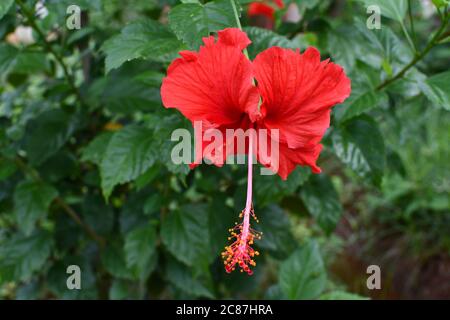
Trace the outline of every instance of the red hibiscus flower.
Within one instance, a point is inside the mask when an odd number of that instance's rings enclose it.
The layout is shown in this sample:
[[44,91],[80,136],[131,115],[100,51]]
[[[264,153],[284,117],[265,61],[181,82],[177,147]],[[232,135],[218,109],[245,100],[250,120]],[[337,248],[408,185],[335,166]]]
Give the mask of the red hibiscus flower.
[[[256,265],[252,257],[259,254],[250,247],[261,235],[250,227],[250,217],[254,215],[252,203],[252,171],[253,153],[260,163],[269,168],[275,168],[282,179],[286,179],[297,165],[309,166],[315,174],[322,172],[316,163],[322,148],[320,142],[330,122],[330,108],[342,102],[350,95],[351,85],[342,67],[327,60],[321,62],[319,51],[312,47],[303,52],[276,47],[272,47],[258,54],[252,63],[242,52],[251,42],[245,33],[238,29],[230,28],[218,32],[218,41],[212,36],[203,39],[204,43],[199,52],[187,51],[180,52],[181,58],[175,59],[169,67],[162,84],[161,93],[163,103],[166,108],[176,108],[192,122],[202,121],[201,135],[196,134],[196,144],[201,152],[196,154],[197,160],[210,145],[215,142],[202,140],[203,134],[213,129],[225,133],[227,129],[247,129],[252,128],[258,132],[267,131],[270,139],[274,140],[279,147],[278,160],[267,156],[267,151],[257,147],[259,138],[250,134],[244,150],[248,155],[248,182],[246,207],[242,212],[243,222],[230,229],[231,237],[234,241],[232,245],[226,247],[223,255],[227,272],[231,272],[237,264],[244,271],[251,274],[250,266]],[[238,153],[235,148],[227,148],[227,142],[223,142],[221,149],[208,159],[218,166],[223,165],[227,156]],[[278,136],[272,134],[273,130],[278,130]]]

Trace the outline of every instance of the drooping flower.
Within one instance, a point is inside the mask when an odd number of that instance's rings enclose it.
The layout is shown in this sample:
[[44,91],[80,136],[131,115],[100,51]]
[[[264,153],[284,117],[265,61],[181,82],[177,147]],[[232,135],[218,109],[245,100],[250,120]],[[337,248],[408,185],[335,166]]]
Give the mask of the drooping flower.
[[[314,173],[322,172],[316,163],[322,148],[320,142],[330,122],[330,113],[333,106],[342,102],[351,94],[350,81],[340,66],[326,60],[321,62],[319,50],[311,47],[302,52],[278,47],[272,47],[258,54],[252,63],[242,52],[251,42],[245,33],[239,29],[229,28],[218,32],[218,41],[212,36],[203,39],[204,44],[198,52],[190,51],[182,51],[179,58],[172,62],[163,81],[161,93],[163,103],[166,108],[176,108],[192,122],[202,121],[201,134],[195,137],[196,143],[200,150],[196,157],[205,156],[203,152],[213,142],[202,140],[203,134],[212,129],[225,133],[226,129],[253,129],[257,131],[267,130],[270,139],[275,141],[279,148],[279,156],[277,160],[266,156],[268,151],[259,149],[258,136],[250,134],[243,151],[248,155],[248,179],[246,207],[240,214],[243,222],[230,229],[231,237],[234,241],[222,254],[227,272],[231,272],[237,265],[244,271],[251,274],[250,267],[255,265],[253,257],[259,254],[251,246],[255,240],[260,238],[260,233],[250,228],[250,216],[255,217],[252,202],[252,166],[254,152],[259,163],[271,169],[277,168],[278,174],[284,181],[297,165],[309,166]],[[222,166],[227,156],[237,154],[236,149],[228,149],[225,140],[218,154],[208,159],[217,166]],[[271,135],[272,130],[279,130],[279,136]]]
[[249,17],[260,16],[264,16],[269,19],[273,21],[274,19],[275,8],[279,8],[280,9],[284,7],[284,3],[283,0],[267,0],[263,1],[259,1],[251,2],[248,8],[248,9],[247,13]]

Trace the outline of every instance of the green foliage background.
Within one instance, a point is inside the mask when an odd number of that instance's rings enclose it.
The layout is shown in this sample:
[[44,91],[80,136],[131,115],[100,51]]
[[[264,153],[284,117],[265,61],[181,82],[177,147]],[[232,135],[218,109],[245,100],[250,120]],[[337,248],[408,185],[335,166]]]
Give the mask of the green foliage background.
[[[360,299],[368,293],[340,279],[333,267],[346,245],[363,242],[357,254],[369,256],[388,232],[405,241],[390,243],[398,256],[418,257],[416,261],[440,255],[447,259],[450,251],[449,168],[450,55],[447,0],[432,1],[439,10],[427,18],[419,1],[396,0],[324,1],[287,0],[285,8],[277,12],[274,31],[259,28],[244,13],[249,1],[235,1],[239,9],[243,8],[241,22],[253,42],[248,51],[251,57],[273,45],[292,48],[318,47],[323,55],[344,66],[352,81],[352,96],[342,105],[336,107],[320,161],[325,174],[311,175],[308,169],[298,167],[285,183],[277,176],[255,176],[254,204],[264,236],[256,245],[260,253],[253,277],[237,273],[226,275],[219,255],[227,240],[227,229],[234,223],[245,202],[245,166],[229,165],[221,169],[205,165],[191,171],[185,166],[175,166],[170,160],[172,130],[191,126],[178,112],[163,109],[158,91],[167,67],[181,49],[198,49],[202,36],[236,24],[230,0],[205,1],[189,0],[120,1],[116,0],[46,0],[47,16],[41,18],[34,10],[36,0],[3,0],[0,5],[0,282],[0,298],[13,299],[242,298],[295,299]],[[36,43],[12,45],[7,36],[19,25],[31,25]],[[79,30],[66,29],[67,7],[75,3],[83,9],[83,27]],[[82,290],[68,290],[66,268],[74,263],[82,269]],[[366,5],[380,5],[382,16],[382,30],[368,30]],[[298,23],[285,22],[282,18],[290,3],[297,3],[303,18]],[[353,235],[345,238],[336,226],[350,224]],[[381,264],[382,258],[373,256],[369,264]]]

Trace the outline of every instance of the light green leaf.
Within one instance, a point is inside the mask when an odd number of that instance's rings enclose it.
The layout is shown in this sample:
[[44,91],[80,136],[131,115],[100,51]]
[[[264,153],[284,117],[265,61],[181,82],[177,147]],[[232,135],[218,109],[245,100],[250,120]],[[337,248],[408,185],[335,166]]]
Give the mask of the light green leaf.
[[301,196],[304,203],[309,212],[315,219],[321,228],[329,235],[335,228],[340,219],[342,213],[342,209],[338,195],[330,179],[326,175],[320,174],[322,175],[313,175],[301,189]]
[[279,272],[279,283],[281,290],[286,297],[291,300],[304,299],[313,299],[318,297],[323,291],[325,287],[327,278],[323,261],[318,246],[316,242],[308,242],[308,243],[296,251],[285,261],[281,264]]
[[4,17],[6,13],[7,13],[14,2],[14,0],[2,0],[0,3],[0,20]]
[[115,185],[128,182],[136,178],[146,171],[150,166],[154,164],[158,150],[154,150],[152,143],[153,139],[153,134],[152,130],[136,125],[130,125],[115,133],[108,145],[101,164],[100,170],[102,182],[101,183],[104,197],[108,199]]
[[345,123],[332,132],[332,146],[334,151],[341,161],[352,169],[355,173],[364,178],[369,179],[375,186],[380,186],[385,166],[386,151],[383,137],[375,121],[370,116],[360,116]]
[[427,97],[429,100],[438,106],[450,111],[450,71],[447,71],[430,77],[423,82],[419,84],[422,91]]
[[58,194],[56,189],[49,185],[43,183],[27,181],[23,181],[17,186],[14,193],[14,208],[15,216],[18,226],[26,235],[30,235],[34,228],[36,221],[46,216],[49,206],[52,201]]
[[179,209],[170,211],[162,222],[161,231],[161,237],[164,244],[171,253],[180,261],[189,266],[203,267],[215,257],[211,255],[211,250],[209,241],[210,235],[209,236],[208,213],[204,205],[187,205]]
[[336,290],[338,291],[333,291],[323,294],[319,297],[319,300],[369,300],[369,298],[361,296],[352,293]]
[[218,0],[216,1],[209,2],[203,5],[199,3],[186,3],[178,5],[171,9],[169,13],[169,23],[170,27],[181,41],[187,44],[192,49],[198,49],[202,42],[202,37],[207,37],[212,32],[231,27],[236,27],[236,23],[231,4],[229,0]]
[[383,16],[402,22],[406,14],[408,6],[407,0],[357,0],[360,2],[364,3],[366,7],[374,5],[379,7]]
[[180,41],[163,25],[155,21],[149,19],[144,21],[136,22],[130,24],[123,29],[120,34],[113,37],[105,42],[102,48],[106,55],[105,66],[107,73],[113,69],[120,67],[124,62],[139,58],[141,58],[164,62],[171,61],[182,48]]
[[269,30],[256,27],[247,27],[243,29],[247,34],[249,38],[252,42],[248,48],[249,55],[252,60],[256,55],[264,50],[273,46],[277,46],[290,49],[295,49],[299,48],[299,44],[289,39],[284,36],[277,34]]

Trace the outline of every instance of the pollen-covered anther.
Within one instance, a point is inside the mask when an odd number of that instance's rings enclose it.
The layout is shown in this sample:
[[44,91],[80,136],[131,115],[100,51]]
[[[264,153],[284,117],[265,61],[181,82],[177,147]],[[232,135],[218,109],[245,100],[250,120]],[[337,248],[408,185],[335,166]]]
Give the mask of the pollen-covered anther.
[[[254,250],[251,246],[254,242],[255,238],[257,240],[261,239],[262,233],[251,228],[250,227],[248,222],[246,226],[246,231],[244,228],[244,223],[235,224],[234,228],[228,229],[231,235],[228,239],[234,239],[234,242],[230,245],[225,247],[225,251],[221,253],[224,260],[225,269],[227,273],[233,272],[238,264],[241,272],[245,272],[250,275],[254,272],[249,268],[256,266],[256,262],[253,259],[253,257],[259,255],[259,252]],[[257,222],[256,216],[252,208],[249,213]],[[239,216],[245,218],[245,212],[242,211]]]

